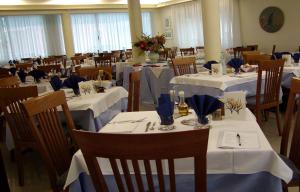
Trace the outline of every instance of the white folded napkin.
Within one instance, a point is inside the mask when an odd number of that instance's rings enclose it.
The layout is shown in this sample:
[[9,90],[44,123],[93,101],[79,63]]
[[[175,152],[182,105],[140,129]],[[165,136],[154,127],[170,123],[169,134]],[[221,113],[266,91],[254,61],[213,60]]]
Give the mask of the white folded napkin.
[[257,133],[255,132],[235,131],[231,131],[227,130],[229,131],[224,131],[220,132],[218,140],[218,147],[221,148],[229,148],[248,149],[256,149],[260,147]]

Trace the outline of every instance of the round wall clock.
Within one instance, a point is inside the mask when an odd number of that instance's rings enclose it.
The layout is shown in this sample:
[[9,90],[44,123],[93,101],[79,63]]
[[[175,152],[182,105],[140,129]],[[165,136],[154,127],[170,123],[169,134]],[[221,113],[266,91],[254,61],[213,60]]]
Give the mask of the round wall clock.
[[260,24],[263,30],[270,33],[274,33],[280,30],[284,23],[284,15],[282,11],[282,10],[277,7],[268,7],[264,9],[260,15],[259,21],[260,19]]

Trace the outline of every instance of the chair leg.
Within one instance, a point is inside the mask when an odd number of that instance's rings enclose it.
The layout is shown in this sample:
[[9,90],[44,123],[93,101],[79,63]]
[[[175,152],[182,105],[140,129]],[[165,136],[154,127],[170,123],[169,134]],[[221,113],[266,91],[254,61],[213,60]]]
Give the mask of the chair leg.
[[265,122],[266,121],[268,121],[269,117],[269,112],[265,110],[264,113]]
[[261,128],[262,126],[262,115],[261,110],[256,110],[256,115],[257,123],[258,123]]
[[275,111],[276,115],[277,127],[279,135],[280,137],[281,135],[281,129],[280,120],[279,107],[277,107],[276,109],[276,113]]
[[22,156],[21,151],[17,150],[15,150],[16,159],[18,175],[19,183],[20,186],[24,186],[24,168]]

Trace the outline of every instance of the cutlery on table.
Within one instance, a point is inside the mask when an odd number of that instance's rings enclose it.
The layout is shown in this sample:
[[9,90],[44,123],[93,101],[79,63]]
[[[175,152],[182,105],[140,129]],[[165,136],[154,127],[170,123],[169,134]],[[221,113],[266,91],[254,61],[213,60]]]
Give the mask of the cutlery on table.
[[151,122],[148,122],[146,125],[145,133],[146,131],[147,133],[151,125]]
[[127,123],[136,123],[144,121],[146,118],[147,117],[141,119],[135,120],[129,120],[119,121],[111,122],[108,124],[112,124]]

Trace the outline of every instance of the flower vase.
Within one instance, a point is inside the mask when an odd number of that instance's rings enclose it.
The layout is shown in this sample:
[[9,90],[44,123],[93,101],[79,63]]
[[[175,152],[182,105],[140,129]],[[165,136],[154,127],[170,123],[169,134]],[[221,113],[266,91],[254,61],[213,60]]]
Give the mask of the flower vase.
[[149,58],[152,64],[157,63],[159,59],[159,54],[155,52],[150,52],[148,55]]

